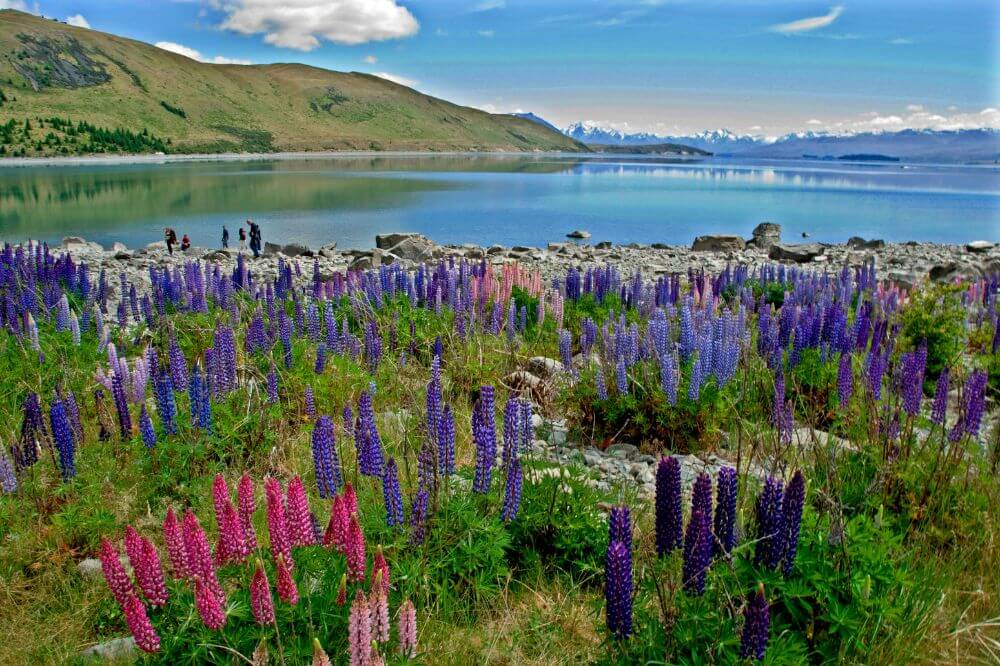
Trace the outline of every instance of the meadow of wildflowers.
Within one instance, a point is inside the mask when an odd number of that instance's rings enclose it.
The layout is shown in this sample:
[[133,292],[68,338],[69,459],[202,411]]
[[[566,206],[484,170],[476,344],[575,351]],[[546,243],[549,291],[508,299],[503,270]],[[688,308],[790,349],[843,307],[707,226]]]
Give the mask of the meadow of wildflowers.
[[[524,267],[452,260],[407,271],[399,266],[323,276],[311,265],[277,258],[276,279],[261,280],[241,255],[232,270],[201,262],[149,270],[148,281],[104,274],[39,244],[4,246],[0,259],[2,429],[0,519],[2,663],[67,663],[88,645],[131,635],[137,649],[127,658],[154,663],[752,663],[904,663],[920,658],[988,661],[997,654],[997,505],[1000,277],[909,292],[880,280],[874,266],[812,271],[778,265],[654,277],[620,274],[612,264],[572,270],[548,284]],[[652,495],[635,483],[602,483],[599,465],[555,466],[538,451],[556,419],[567,422],[571,441],[599,448],[629,442],[652,460]],[[551,374],[529,385],[513,380],[536,357],[549,357]],[[690,472],[688,453],[724,460],[711,471]],[[84,576],[77,562],[98,560],[100,576]]]

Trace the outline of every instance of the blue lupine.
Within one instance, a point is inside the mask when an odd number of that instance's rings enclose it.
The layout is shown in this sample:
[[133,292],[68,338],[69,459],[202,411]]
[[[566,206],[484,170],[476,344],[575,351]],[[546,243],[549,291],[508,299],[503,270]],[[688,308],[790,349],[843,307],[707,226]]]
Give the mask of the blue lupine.
[[50,407],[50,425],[54,444],[59,454],[59,465],[61,474],[64,481],[69,480],[76,476],[75,459],[75,443],[73,431],[66,413],[63,401],[56,394]]
[[343,482],[340,462],[336,447],[336,441],[333,421],[329,416],[323,415],[317,419],[312,432],[312,452],[319,497],[323,499],[331,499],[336,495]]
[[394,458],[390,457],[385,465],[382,475],[383,495],[386,512],[386,522],[389,527],[400,526],[404,523],[403,512],[403,501],[398,476],[397,466]]
[[711,523],[711,518],[693,504],[693,510],[685,534],[683,555],[682,580],[685,591],[694,596],[700,596],[705,590],[707,572],[712,560],[713,542]]
[[362,392],[359,401],[359,427],[355,434],[355,438],[359,454],[359,471],[364,475],[376,477],[380,476],[384,463],[381,441],[376,424],[372,401],[372,396],[370,392]]
[[316,410],[314,394],[311,385],[306,385],[304,392],[305,413],[311,418],[316,418]]
[[160,370],[155,374],[153,382],[154,394],[157,405],[157,412],[164,432],[168,435],[176,434],[177,430],[175,417],[177,412],[175,403],[173,381],[170,373]]
[[781,481],[768,476],[762,493],[758,499],[756,510],[757,534],[757,540],[754,557],[754,563],[759,566],[764,566],[770,569],[775,569],[782,560],[785,553],[784,539],[786,534],[783,513],[783,485]]
[[474,492],[483,493],[488,493],[491,485],[492,471],[496,457],[496,441],[494,407],[494,387],[485,384],[480,390],[479,398],[473,410],[472,421],[473,438],[476,446],[476,467],[473,488]]
[[850,399],[853,388],[853,372],[851,360],[851,353],[841,353],[838,368],[837,387],[838,403],[841,407],[845,406]]
[[655,526],[657,555],[663,557],[682,545],[683,533],[681,497],[681,470],[679,462],[674,456],[661,457],[657,466],[655,489]]
[[596,369],[595,376],[596,393],[599,400],[604,401],[608,399],[608,393],[606,381],[602,366],[598,365]]
[[939,376],[937,382],[931,412],[931,418],[932,422],[938,425],[944,425],[948,400],[949,380],[950,369],[946,367]]
[[766,599],[762,582],[748,602],[744,614],[744,624],[741,637],[740,658],[763,661],[769,640],[770,620],[769,606]]
[[140,412],[139,425],[140,432],[143,443],[147,449],[151,449],[156,446],[157,440],[153,424],[148,412],[146,405],[142,405]]
[[801,471],[797,469],[788,485],[783,498],[782,514],[785,532],[783,543],[783,571],[786,576],[790,573],[796,557],[805,496],[805,480]]
[[266,388],[268,400],[268,403],[275,404],[279,401],[279,391],[277,370],[274,364],[272,363],[266,378]]
[[451,475],[455,473],[455,431],[454,418],[449,406],[446,405],[443,411],[438,424],[438,457],[439,471],[444,475]]
[[567,329],[562,329],[559,334],[559,347],[560,355],[564,370],[568,372],[572,372],[572,334]]
[[967,380],[964,391],[965,412],[963,422],[963,426],[966,433],[973,437],[977,437],[980,426],[985,405],[985,397],[988,377],[986,372],[982,370],[974,370]]
[[618,393],[622,396],[628,395],[628,381],[625,361],[623,359],[618,361],[616,368],[616,381]]
[[729,467],[723,467],[718,472],[714,527],[715,543],[714,552],[718,554],[729,555],[735,545],[735,527],[738,486],[738,478],[736,469]]
[[508,467],[501,517],[503,521],[510,522],[516,519],[519,509],[520,504],[523,480],[523,475],[520,457],[515,454],[511,462]]
[[314,369],[315,374],[321,374],[324,372],[326,363],[326,348],[325,343],[320,343],[317,348]]

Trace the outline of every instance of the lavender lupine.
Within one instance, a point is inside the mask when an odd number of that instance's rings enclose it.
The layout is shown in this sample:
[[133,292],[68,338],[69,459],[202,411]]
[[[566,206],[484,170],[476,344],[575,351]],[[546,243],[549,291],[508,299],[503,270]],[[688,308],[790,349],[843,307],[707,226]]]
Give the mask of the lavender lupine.
[[316,410],[314,394],[311,385],[306,385],[304,396],[305,410],[306,414],[311,418],[315,418],[317,413]]
[[443,410],[438,425],[438,455],[439,471],[444,475],[451,475],[455,473],[455,431],[454,418],[449,405],[446,405]]
[[632,593],[633,577],[631,548],[621,541],[611,541],[606,552],[605,575],[605,594],[607,626],[612,635],[620,641],[626,638],[632,633]]
[[278,377],[276,367],[272,362],[266,378],[266,388],[269,404],[276,404],[279,399],[279,394]]
[[754,557],[754,563],[774,570],[782,560],[785,552],[784,544],[785,530],[785,523],[783,515],[783,503],[784,489],[781,481],[772,477],[767,477],[762,494],[758,499],[756,510],[757,532],[757,540]]
[[491,485],[492,472],[496,457],[496,441],[494,407],[494,387],[485,384],[480,390],[480,394],[473,411],[472,422],[473,437],[476,447],[476,467],[473,485],[473,491],[479,493],[488,493]]
[[741,640],[740,654],[741,658],[762,661],[765,655],[769,639],[770,621],[769,607],[762,582],[748,602],[744,612],[744,625]]
[[623,396],[628,395],[628,382],[626,365],[624,359],[618,361],[616,368],[616,385],[619,394]]
[[785,532],[783,540],[783,571],[786,576],[790,573],[796,558],[801,522],[805,498],[805,480],[801,470],[797,470],[788,485],[783,498],[782,513],[783,525]]
[[339,458],[336,448],[335,434],[333,422],[329,416],[323,415],[316,420],[312,435],[312,451],[317,485],[320,499],[329,499],[335,496],[343,482]]
[[75,450],[76,446],[74,433],[67,415],[64,404],[60,397],[56,394],[50,407],[50,423],[53,442],[59,454],[59,466],[63,481],[67,481],[76,476],[75,459]]
[[326,348],[325,343],[321,343],[317,346],[314,370],[315,374],[321,374],[324,372],[326,364]]
[[380,476],[384,464],[384,460],[380,437],[376,425],[371,392],[366,391],[361,394],[359,401],[359,423],[355,433],[355,438],[358,448],[358,458],[359,470],[363,475],[376,477]]
[[383,496],[386,513],[386,522],[389,527],[400,526],[404,523],[403,510],[403,501],[398,476],[398,470],[394,458],[390,457],[385,465],[382,476]]
[[973,438],[977,436],[979,431],[985,406],[985,399],[988,376],[984,370],[974,370],[967,380],[964,391],[965,412],[963,422],[964,431]]
[[568,372],[572,372],[572,335],[570,331],[564,329],[559,332],[559,350],[564,370]]
[[606,401],[608,398],[608,393],[606,381],[602,366],[598,365],[595,372],[595,377],[596,393],[599,400]]
[[142,405],[140,412],[139,427],[142,441],[147,449],[151,449],[156,446],[157,440],[153,424],[145,405]]
[[657,554],[663,557],[682,545],[683,537],[681,494],[681,469],[678,459],[672,457],[661,457],[657,466],[655,492],[655,526]]
[[429,498],[429,492],[425,489],[420,489],[416,494],[412,503],[410,518],[410,543],[416,545],[422,544],[426,536],[427,510]]
[[11,494],[16,492],[18,485],[17,478],[15,473],[14,466],[4,451],[0,450],[0,490],[7,494]]
[[724,467],[719,470],[717,482],[717,489],[714,522],[714,551],[716,555],[729,555],[735,545],[735,531],[736,507],[738,488],[738,478],[736,469],[731,467]]
[[841,407],[845,406],[849,401],[853,390],[853,371],[852,366],[851,353],[841,353],[838,368],[837,387],[838,403]]

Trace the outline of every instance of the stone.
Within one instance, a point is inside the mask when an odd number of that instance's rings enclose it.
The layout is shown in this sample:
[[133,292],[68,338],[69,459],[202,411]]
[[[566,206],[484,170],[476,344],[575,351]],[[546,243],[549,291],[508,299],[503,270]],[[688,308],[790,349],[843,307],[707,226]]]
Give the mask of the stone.
[[389,249],[392,254],[402,259],[416,263],[428,262],[434,260],[436,246],[433,242],[419,235],[410,235]]
[[282,251],[282,246],[278,244],[270,242],[265,242],[263,248],[262,254],[265,256],[272,256],[276,255]]
[[305,257],[311,257],[315,254],[310,248],[300,243],[290,243],[283,246],[281,252],[287,256],[292,257],[302,256]]
[[112,252],[128,252],[129,248],[123,243],[119,242],[113,242],[111,249]]
[[707,235],[697,237],[692,244],[692,250],[697,251],[719,252],[740,251],[745,250],[745,243],[743,239],[737,236],[729,235]]
[[940,283],[948,283],[953,282],[957,279],[965,281],[971,281],[978,280],[982,275],[981,269],[971,264],[963,262],[953,261],[942,264],[939,264],[932,267],[929,272],[929,276],[932,281]]
[[80,574],[85,578],[95,578],[103,576],[101,561],[96,558],[86,558],[77,563],[77,567]]
[[968,243],[965,247],[966,251],[973,253],[985,253],[997,246],[995,243],[985,240],[976,240]]
[[631,444],[625,443],[616,443],[618,444],[613,444],[606,449],[606,454],[621,459],[629,459],[638,453],[637,447]]
[[84,650],[80,655],[87,659],[98,659],[116,662],[125,660],[136,652],[137,646],[134,638],[130,636],[110,640],[90,647]]
[[922,275],[914,271],[902,270],[889,270],[886,275],[888,280],[904,288],[911,289],[917,285],[922,279]]
[[591,237],[590,231],[582,230],[575,230],[565,235],[569,238],[580,239],[587,239]]
[[668,244],[660,242],[655,242],[651,244],[651,248],[657,250],[668,250],[671,248]]
[[846,450],[854,452],[859,451],[857,447],[849,441],[821,430],[812,429],[805,427],[801,427],[793,430],[793,443],[802,448],[812,445],[816,445],[824,449],[831,445],[838,452]]
[[348,271],[358,271],[367,270],[373,268],[377,268],[381,266],[381,251],[371,251],[366,253],[361,253],[354,258],[349,265]]
[[114,255],[114,259],[122,261],[126,261],[131,259],[132,257],[131,253],[127,251],[117,251]]
[[807,244],[795,244],[791,245],[781,244],[776,244],[771,247],[768,255],[770,259],[781,261],[789,261],[797,263],[807,263],[813,261],[815,257],[824,254],[825,250],[824,246],[818,243],[811,243]]
[[752,238],[750,242],[754,247],[761,249],[770,249],[770,247],[781,242],[781,225],[770,222],[762,222],[755,227],[752,233]]
[[490,256],[503,253],[506,249],[500,245],[492,245],[486,249],[486,255]]
[[860,249],[873,250],[885,248],[885,240],[879,239],[865,240],[863,237],[853,236],[847,240],[847,246],[853,249]]
[[161,240],[160,241],[156,241],[147,245],[146,249],[150,251],[166,251],[166,245],[165,241]]
[[229,251],[222,249],[214,250],[205,253],[201,258],[206,261],[223,261],[228,260],[230,256]]
[[612,242],[608,241],[601,241],[594,245],[595,249],[602,250],[607,250],[612,248]]
[[398,232],[394,233],[380,234],[375,236],[376,248],[381,249],[389,249],[397,245],[404,240],[408,238],[419,237],[423,238],[420,234],[412,232]]
[[540,356],[529,358],[528,367],[531,372],[542,377],[549,377],[561,371],[563,366],[561,361],[552,358]]
[[87,245],[87,241],[81,237],[77,236],[67,236],[62,239],[62,247],[68,247],[76,245]]

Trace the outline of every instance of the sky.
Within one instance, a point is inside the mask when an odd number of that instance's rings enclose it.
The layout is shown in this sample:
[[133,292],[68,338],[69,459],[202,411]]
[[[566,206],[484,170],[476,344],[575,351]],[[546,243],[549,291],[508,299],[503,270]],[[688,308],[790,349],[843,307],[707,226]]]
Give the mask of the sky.
[[718,128],[764,136],[804,131],[900,130],[909,127],[948,129],[1000,126],[1000,1],[843,0],[834,2],[737,0],[131,0],[0,0],[0,7],[12,7],[145,41],[208,62],[257,64],[296,61],[336,70],[374,73],[445,99],[493,112],[531,111],[560,127],[582,120],[626,130],[678,135]]

